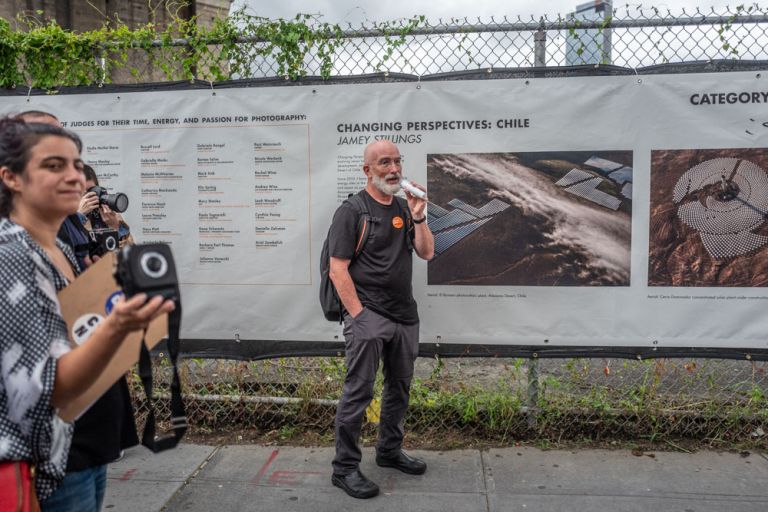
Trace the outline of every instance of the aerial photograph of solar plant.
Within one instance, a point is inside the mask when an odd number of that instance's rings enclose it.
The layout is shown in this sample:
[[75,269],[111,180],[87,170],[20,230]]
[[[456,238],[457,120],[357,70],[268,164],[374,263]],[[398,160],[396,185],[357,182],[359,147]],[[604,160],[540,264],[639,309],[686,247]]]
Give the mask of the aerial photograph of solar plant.
[[633,172],[632,151],[554,151],[548,152],[427,154],[428,222],[435,237],[435,256],[428,264],[428,285],[600,286],[629,286]]
[[759,287],[768,285],[768,179],[768,151],[764,148],[712,149],[656,150],[651,152],[651,176],[649,258],[648,285],[655,286]]

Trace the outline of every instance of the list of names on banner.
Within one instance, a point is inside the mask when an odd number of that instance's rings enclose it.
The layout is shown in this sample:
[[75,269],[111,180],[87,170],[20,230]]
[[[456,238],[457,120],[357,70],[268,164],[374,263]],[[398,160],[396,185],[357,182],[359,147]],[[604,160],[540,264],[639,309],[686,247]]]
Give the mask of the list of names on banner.
[[[95,144],[87,146],[86,160],[92,163],[99,175],[108,175],[108,188],[128,194],[131,201],[126,217],[131,218],[133,235],[139,242],[165,242],[180,247],[174,254],[180,269],[184,269],[188,282],[196,284],[274,285],[311,283],[309,208],[310,195],[309,140],[307,124],[238,127],[220,126],[206,130],[198,130],[181,127],[121,130],[118,138],[109,130],[83,135],[88,140],[122,140],[123,148],[115,144]],[[121,166],[112,156],[123,150],[126,160]],[[190,251],[190,241],[196,239],[196,251]],[[132,183],[121,191],[119,183]]]

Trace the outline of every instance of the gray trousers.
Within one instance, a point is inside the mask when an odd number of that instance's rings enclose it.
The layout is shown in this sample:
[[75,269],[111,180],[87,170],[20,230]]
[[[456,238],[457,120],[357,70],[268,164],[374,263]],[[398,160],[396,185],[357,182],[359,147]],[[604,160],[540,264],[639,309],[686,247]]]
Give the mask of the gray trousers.
[[381,408],[379,436],[376,452],[385,457],[397,454],[401,448],[404,434],[403,423],[408,404],[415,359],[418,354],[419,325],[405,325],[394,322],[366,308],[355,319],[345,314],[344,329],[347,372],[335,420],[336,454],[332,463],[334,474],[348,474],[358,469],[362,454],[358,442],[364,414],[373,397],[373,390],[379,359],[383,360],[384,387]]

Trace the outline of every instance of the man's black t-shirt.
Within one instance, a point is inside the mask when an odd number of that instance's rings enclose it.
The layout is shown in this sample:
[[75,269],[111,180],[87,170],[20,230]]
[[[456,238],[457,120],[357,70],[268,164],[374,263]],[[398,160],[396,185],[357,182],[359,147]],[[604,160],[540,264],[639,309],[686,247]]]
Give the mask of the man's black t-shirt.
[[358,215],[353,206],[346,202],[339,207],[334,216],[329,234],[329,256],[352,261],[349,271],[362,305],[396,322],[409,325],[416,324],[418,320],[417,306],[412,294],[412,257],[405,237],[411,235],[407,232],[406,215],[395,198],[390,205],[380,204],[366,192],[362,193],[372,220],[372,231],[360,255],[353,260],[358,236]]

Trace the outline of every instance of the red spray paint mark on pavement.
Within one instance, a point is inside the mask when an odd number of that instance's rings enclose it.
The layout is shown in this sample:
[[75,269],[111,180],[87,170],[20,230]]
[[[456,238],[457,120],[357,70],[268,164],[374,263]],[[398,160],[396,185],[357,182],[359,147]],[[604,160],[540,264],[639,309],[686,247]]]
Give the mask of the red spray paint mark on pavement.
[[254,485],[259,483],[263,477],[266,473],[269,467],[274,461],[277,457],[279,453],[279,450],[274,450],[268,459],[265,463],[261,468],[252,482]]
[[121,481],[126,481],[130,480],[137,470],[136,468],[132,468],[134,469],[127,470],[120,478]]

